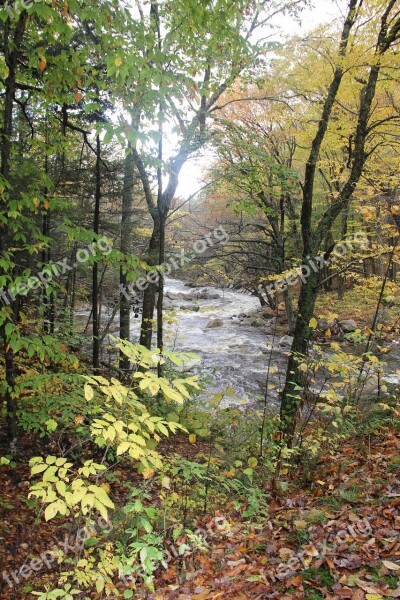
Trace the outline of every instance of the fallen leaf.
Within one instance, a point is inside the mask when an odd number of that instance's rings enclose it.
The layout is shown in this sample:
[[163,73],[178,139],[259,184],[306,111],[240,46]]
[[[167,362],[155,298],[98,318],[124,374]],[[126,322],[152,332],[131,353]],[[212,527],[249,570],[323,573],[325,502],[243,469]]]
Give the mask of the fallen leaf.
[[390,570],[395,571],[400,571],[400,565],[397,564],[393,562],[387,560],[383,560],[382,562],[385,567]]

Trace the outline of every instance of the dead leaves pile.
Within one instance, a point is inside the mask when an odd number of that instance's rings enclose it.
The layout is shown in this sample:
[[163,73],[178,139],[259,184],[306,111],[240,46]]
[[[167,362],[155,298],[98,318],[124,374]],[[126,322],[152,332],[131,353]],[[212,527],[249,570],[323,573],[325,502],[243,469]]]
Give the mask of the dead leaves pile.
[[[352,440],[344,444],[337,456],[323,457],[315,475],[315,484],[306,490],[292,484],[290,494],[271,500],[268,521],[256,527],[242,522],[234,515],[225,515],[229,525],[210,539],[208,551],[179,559],[166,571],[160,572],[157,581],[157,592],[147,597],[157,600],[201,600],[222,598],[226,600],[271,599],[283,600],[318,599],[381,600],[387,598],[400,598],[400,433],[392,430],[360,447]],[[205,528],[209,525],[205,519],[200,525]]]

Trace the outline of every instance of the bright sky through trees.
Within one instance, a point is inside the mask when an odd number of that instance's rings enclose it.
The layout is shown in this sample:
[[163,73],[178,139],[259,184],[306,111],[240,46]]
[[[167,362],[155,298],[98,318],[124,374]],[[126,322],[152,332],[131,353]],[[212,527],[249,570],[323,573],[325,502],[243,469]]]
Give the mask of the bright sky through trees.
[[[322,23],[328,23],[343,14],[346,8],[346,3],[342,0],[315,0],[311,6],[303,11],[301,23],[296,22],[292,17],[279,14],[274,21],[274,24],[277,28],[276,35],[278,39],[283,39],[289,36],[306,34]],[[200,156],[196,155],[189,159],[181,171],[179,187],[177,192],[180,197],[187,198],[202,187],[202,173],[210,164],[213,156],[206,149],[202,149]]]

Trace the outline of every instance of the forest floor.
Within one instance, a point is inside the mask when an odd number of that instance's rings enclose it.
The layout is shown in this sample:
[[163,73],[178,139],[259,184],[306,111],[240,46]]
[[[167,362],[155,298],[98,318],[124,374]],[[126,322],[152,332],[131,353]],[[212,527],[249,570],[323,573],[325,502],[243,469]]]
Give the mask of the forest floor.
[[[305,475],[304,470],[284,476],[286,483],[285,492],[272,492],[267,481],[264,487],[269,506],[267,516],[253,524],[229,506],[223,511],[196,519],[196,527],[206,531],[207,549],[188,551],[184,556],[173,558],[156,573],[154,594],[142,588],[136,589],[133,597],[160,600],[253,599],[306,600],[332,599],[375,600],[400,597],[400,432],[392,427],[363,439],[349,439],[336,451],[320,459],[314,470]],[[4,600],[15,600],[35,598],[28,589],[43,589],[43,585],[57,580],[56,568],[35,574],[35,583],[16,573],[19,584],[13,582],[11,571],[19,570],[26,559],[40,555],[69,532],[72,524],[66,519],[54,519],[48,523],[36,520],[36,513],[26,501],[29,478],[28,459],[38,453],[51,452],[51,441],[46,449],[42,441],[24,435],[21,441],[24,454],[14,468],[2,467],[0,471],[1,504],[0,557],[0,597]],[[111,495],[116,503],[123,501],[124,479],[131,481],[136,475],[126,469],[117,485],[112,485]],[[169,449],[186,457],[195,449],[184,438],[170,440],[174,447]],[[4,573],[8,574],[12,587],[4,580]],[[93,592],[90,597],[94,599],[102,597]]]

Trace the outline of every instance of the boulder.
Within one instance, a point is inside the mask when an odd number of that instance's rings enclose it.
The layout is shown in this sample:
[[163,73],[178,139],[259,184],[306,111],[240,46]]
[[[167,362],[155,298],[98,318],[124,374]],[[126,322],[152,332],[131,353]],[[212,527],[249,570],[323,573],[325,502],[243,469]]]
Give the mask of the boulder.
[[215,292],[210,292],[206,289],[203,289],[199,291],[194,293],[194,298],[199,299],[206,300],[221,299],[221,295]]
[[170,310],[174,308],[172,301],[168,298],[168,297],[164,299],[163,304],[163,308],[166,310]]
[[354,332],[358,327],[357,323],[352,319],[348,319],[344,320],[339,320],[339,325],[343,332],[346,333]]
[[190,305],[188,306],[180,306],[180,309],[183,310],[191,311],[195,312],[199,312],[200,310],[200,306],[194,305],[190,306]]
[[270,319],[276,316],[276,311],[270,307],[268,306],[266,306],[262,308],[262,316],[266,319]]
[[207,324],[206,329],[214,328],[218,328],[223,326],[224,324],[222,320],[217,318],[211,321]]
[[208,299],[208,294],[207,289],[203,289],[199,291],[194,293],[194,297],[197,299],[204,299],[204,300]]
[[263,319],[261,318],[255,318],[257,319],[252,319],[251,323],[250,323],[252,327],[261,327],[265,325],[265,323]]
[[175,300],[179,299],[180,295],[179,293],[174,293],[170,291],[167,291],[164,296],[170,300]]
[[293,337],[288,335],[284,335],[280,340],[278,345],[281,347],[286,347],[291,348],[293,343]]
[[320,318],[319,320],[318,318],[318,323],[317,328],[318,330],[323,332],[330,328],[330,326],[329,321],[325,318]]

